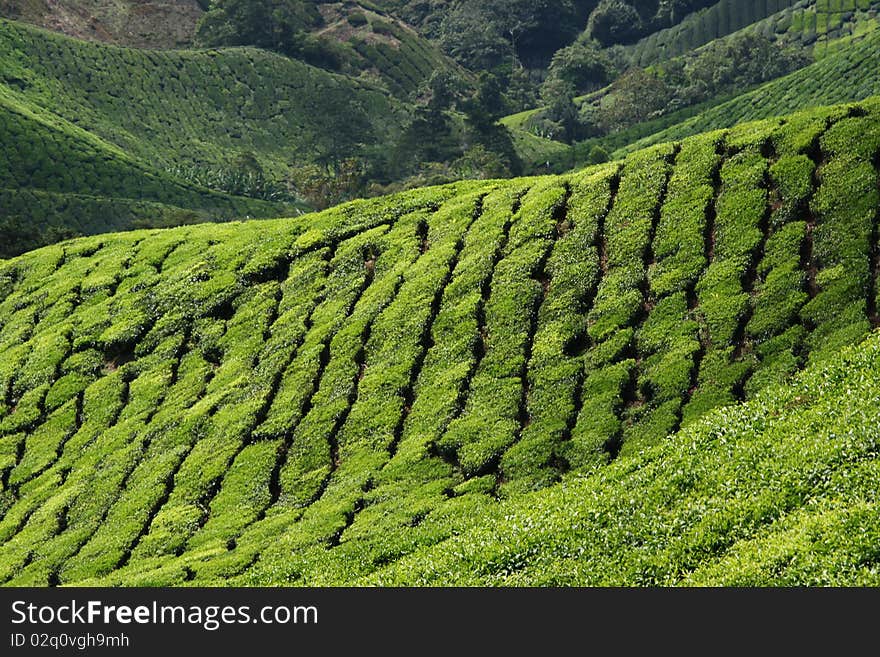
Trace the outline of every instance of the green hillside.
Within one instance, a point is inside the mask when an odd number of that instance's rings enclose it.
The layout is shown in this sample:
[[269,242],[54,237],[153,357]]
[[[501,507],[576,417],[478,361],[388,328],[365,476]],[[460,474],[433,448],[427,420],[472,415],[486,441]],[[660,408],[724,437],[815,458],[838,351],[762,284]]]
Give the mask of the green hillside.
[[[645,65],[649,79],[666,86],[664,101],[648,100],[649,94],[641,93],[646,81],[639,82],[633,89],[621,88],[619,81],[572,100],[586,138],[568,148],[557,140],[565,138],[558,126],[548,131],[549,108],[539,108],[507,116],[500,121],[510,130],[521,157],[530,170],[549,161],[553,170],[561,171],[590,163],[590,151],[596,147],[619,156],[648,145],[735,125],[747,120],[764,119],[815,106],[855,101],[880,93],[880,39],[877,2],[817,2],[781,0],[783,11],[775,11],[773,2],[737,2],[725,0],[690,16],[673,28],[662,30],[616,53],[619,69]],[[743,48],[763,45],[773,54],[762,66],[767,68],[774,59],[790,57],[798,70],[786,75],[784,70],[763,79],[743,79],[737,84],[723,84],[709,94],[698,90],[710,80],[746,66],[751,57],[742,55]],[[620,104],[630,109],[624,125],[604,125]],[[649,103],[654,111],[637,119],[635,107]],[[737,57],[742,61],[720,65],[726,58]],[[817,16],[821,17],[819,35],[816,31]]]
[[862,104],[819,109],[658,145],[618,161],[565,176],[462,183],[350,204],[297,219],[132,232],[69,241],[0,263],[0,579],[6,585],[106,584],[613,583],[877,583],[878,338],[878,224],[880,220],[880,98]]
[[[630,586],[880,586],[880,512],[877,495],[880,478],[878,466],[880,335],[875,334],[864,345],[844,350],[825,366],[811,368],[790,387],[773,387],[742,407],[715,413],[660,445],[630,459],[623,459],[593,476],[571,476],[561,485],[499,505],[483,505],[478,523],[456,536],[446,522],[438,522],[450,537],[356,580],[359,585]],[[308,570],[309,583],[336,584],[347,581],[360,556],[354,545],[343,550]]]
[[623,48],[632,64],[647,66],[682,54],[743,29],[749,29],[770,39],[809,48],[820,58],[836,41],[857,35],[866,28],[873,29],[880,4],[877,0],[722,0],[703,10],[692,13],[676,26],[656,32],[635,44]]
[[860,100],[880,93],[880,30],[875,30],[859,42],[851,44],[805,68],[703,111],[697,115],[630,144],[625,150],[630,152],[654,143],[681,138],[710,130],[729,127],[745,121],[764,119],[789,113],[808,107]]
[[5,237],[0,246],[0,256],[9,257],[73,234],[85,235],[148,226],[167,226],[251,216],[273,216],[297,210],[280,204],[233,196],[197,187],[149,166],[71,123],[37,107],[24,103],[0,86],[0,143],[7,145],[0,153],[0,227]]
[[[301,28],[309,41],[296,55],[298,59],[353,76],[365,75],[388,88],[391,92],[404,99],[437,70],[463,71],[444,55],[438,46],[395,16],[393,3],[306,2]],[[218,41],[217,45],[228,45],[229,29],[213,29],[211,23],[199,30],[199,23],[210,4],[209,0],[77,0],[53,0],[3,0],[0,4],[0,16],[26,22],[82,39],[128,47],[162,49],[193,47],[203,41]],[[236,45],[257,45],[243,42]]]
[[[13,22],[0,22],[0,173],[0,225],[10,237],[0,245],[0,256],[8,257],[73,234],[89,234],[133,228],[176,225],[222,219],[295,215],[304,204],[290,202],[286,179],[292,169],[313,162],[378,150],[404,120],[395,102],[382,90],[279,56],[252,49],[216,51],[138,51],[79,41]],[[256,179],[260,187],[223,186],[223,179]],[[222,180],[213,192],[203,187],[213,178]]]
[[[638,3],[638,30],[615,34],[612,21],[597,27],[596,16],[628,10],[626,3],[555,2],[532,4],[505,0],[489,3],[349,2],[290,2],[267,18],[271,2],[248,3],[235,0],[165,2],[8,0],[0,3],[0,13],[97,41],[82,41],[17,22],[0,20],[0,231],[0,256],[8,257],[72,236],[143,227],[158,227],[254,217],[289,216],[344,200],[461,179],[563,172],[652,144],[818,105],[859,100],[880,92],[876,3],[871,0],[814,0],[734,3],[691,0],[674,5],[653,0]],[[679,79],[689,63],[708,53],[723,57],[724,42],[752,33],[809,58],[788,63],[770,76],[819,60],[795,74],[756,88],[755,72],[742,84],[692,89]],[[671,80],[664,100],[626,102],[625,71],[634,63],[650,65],[650,74]],[[494,123],[502,114],[547,102],[547,82],[570,79],[573,75],[583,87],[562,88],[562,103],[520,112]],[[577,72],[594,57],[608,63],[599,80]],[[654,108],[637,120],[613,110],[620,103]],[[233,44],[237,47],[147,50],[106,44],[162,47]]]
[[355,155],[361,147],[382,145],[400,125],[397,105],[381,89],[318,69],[297,61],[255,49],[240,48],[215,51],[147,51],[121,48],[79,41],[12,22],[0,21],[0,48],[6,92],[61,117],[139,159],[160,167],[195,165],[206,167],[232,167],[237,156],[251,154],[273,180],[281,177],[291,166],[320,157],[338,156],[344,151]]
[[410,99],[434,73],[445,72],[468,77],[468,73],[448,58],[436,44],[420,35],[416,30],[371,2],[360,3],[344,2],[340,3],[322,3],[316,8],[321,18],[313,28],[313,37],[320,46],[315,56],[306,53],[306,57],[352,75],[373,78],[402,100]]

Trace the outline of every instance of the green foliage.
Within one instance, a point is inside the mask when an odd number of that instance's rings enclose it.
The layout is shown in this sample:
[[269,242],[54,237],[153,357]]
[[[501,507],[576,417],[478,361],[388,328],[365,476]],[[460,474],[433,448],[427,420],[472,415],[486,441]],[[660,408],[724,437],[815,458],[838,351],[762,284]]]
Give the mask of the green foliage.
[[456,68],[435,45],[375,6],[361,5],[342,7],[338,17],[331,11],[328,23],[314,2],[266,0],[247,2],[239,0],[219,0],[201,17],[195,39],[199,45],[216,47],[233,46],[254,46],[289,56],[318,67],[352,75],[376,78],[398,97],[404,99],[436,70],[451,71]]
[[[222,219],[298,214],[297,206],[282,204],[285,181],[292,167],[318,161],[333,165],[344,154],[363,153],[371,146],[383,142],[403,119],[398,103],[370,84],[351,81],[289,59],[254,50],[207,52],[125,50],[66,38],[2,20],[0,30],[3,67],[22,84],[0,84],[0,138],[7,147],[0,159],[0,201],[3,205],[2,220],[18,243],[3,244],[7,256],[65,237],[143,226],[158,226]],[[263,201],[238,197],[246,194]]]
[[[561,177],[459,183],[355,202],[297,219],[180,227],[81,238],[0,262],[0,582],[7,584],[246,585],[388,583],[607,584],[877,582],[863,562],[874,543],[848,539],[836,528],[869,525],[876,476],[879,342],[869,334],[875,312],[880,104],[872,101],[742,126],[640,151],[621,161]],[[803,556],[782,570],[761,568],[766,547]],[[805,526],[835,547],[823,553],[798,533]],[[847,563],[849,570],[825,570],[828,563]]]
[[297,53],[296,38],[302,38],[303,31],[320,23],[320,15],[314,3],[294,1],[279,2],[275,0],[212,0],[210,7],[201,19],[198,28],[197,39],[202,45],[211,46],[236,45],[251,45],[286,53]]
[[812,193],[812,178],[815,168],[814,164],[806,155],[790,155],[782,157],[770,167],[770,174],[775,185],[774,213],[772,219],[775,224],[783,224],[795,218]]
[[267,180],[261,170],[235,169],[201,169],[197,167],[179,167],[170,169],[168,173],[177,178],[189,181],[198,186],[223,192],[233,195],[254,198],[269,201],[292,201],[293,199],[285,187]]
[[278,181],[290,162],[326,155],[337,157],[354,144],[378,143],[393,126],[397,105],[376,87],[350,81],[290,59],[251,49],[220,51],[145,51],[116,49],[37,31],[16,23],[1,22],[0,33],[7,63],[30,81],[21,92],[12,92],[16,98],[75,123],[95,136],[139,160],[167,167],[184,165],[234,169],[244,154],[253,153],[268,179]]
[[146,166],[79,128],[40,109],[23,104],[0,89],[0,140],[12,146],[4,151],[4,165],[0,173],[0,207],[3,225],[13,239],[3,244],[0,254],[10,255],[67,237],[141,225],[149,221],[158,226],[203,220],[212,214],[219,219],[253,214],[263,216],[280,212],[283,207],[212,192]]
[[678,139],[715,129],[731,127],[739,123],[797,112],[805,107],[857,101],[880,93],[880,78],[877,74],[880,69],[880,32],[874,30],[862,40],[811,65],[704,111],[692,118],[654,133],[649,137],[633,142],[621,151],[631,152],[654,143]]
[[[680,24],[654,33],[634,45],[627,48],[627,53],[637,65],[648,66],[661,60],[677,56],[746,27],[795,4],[797,0],[775,0],[771,3],[764,0],[721,0],[705,10],[688,15]],[[782,15],[775,20],[785,20]]]
[[616,80],[612,86],[612,91],[600,104],[597,114],[593,120],[606,133],[615,132],[634,124],[646,121],[663,113],[671,98],[672,90],[663,80],[640,69],[632,69]]
[[711,44],[694,53],[659,66],[666,83],[676,88],[674,104],[685,105],[703,101],[727,93],[733,89],[742,89],[776,79],[808,65],[810,61],[798,51],[791,51],[783,48],[761,35],[745,32]]
[[443,15],[438,29],[440,43],[448,54],[472,70],[500,70],[505,67],[508,73],[517,66],[518,61],[530,61],[550,57],[557,48],[553,45],[573,41],[584,18],[582,3],[566,0],[559,1],[545,0],[466,0],[455,4]]
[[609,154],[605,149],[598,145],[591,148],[588,157],[588,162],[591,164],[600,164],[609,161]]
[[589,35],[604,46],[633,40],[644,29],[639,14],[633,7],[622,0],[602,0],[596,9],[591,13],[588,28]]
[[572,85],[577,93],[586,93],[594,90],[610,82],[614,72],[612,63],[606,54],[593,45],[579,41],[570,46],[558,50],[554,55],[548,70],[548,80],[557,79]]
[[631,42],[644,35],[660,29],[675,25],[690,13],[712,4],[711,0],[678,0],[671,2],[652,0],[601,0],[590,15],[587,32],[605,46]]
[[478,525],[433,547],[419,550],[355,582],[384,585],[504,585],[559,586],[582,585],[733,585],[737,586],[826,585],[876,586],[876,515],[878,395],[876,372],[880,345],[876,336],[860,348],[844,350],[828,367],[813,369],[789,387],[771,389],[746,406],[717,413],[663,445],[617,463],[599,476],[570,478],[561,485],[497,507]]

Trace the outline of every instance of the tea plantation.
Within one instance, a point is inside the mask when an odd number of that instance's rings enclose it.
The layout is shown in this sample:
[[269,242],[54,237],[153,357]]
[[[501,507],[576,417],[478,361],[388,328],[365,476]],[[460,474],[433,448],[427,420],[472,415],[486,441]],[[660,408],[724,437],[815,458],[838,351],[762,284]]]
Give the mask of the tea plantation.
[[6,93],[59,116],[141,160],[163,168],[176,165],[229,166],[236,156],[249,151],[272,179],[298,161],[309,161],[317,155],[335,154],[341,140],[347,139],[356,144],[381,144],[398,128],[399,108],[383,89],[261,50],[249,48],[169,51],[136,50],[81,41],[12,21],[0,20],[0,82]]
[[880,458],[880,344],[878,306],[880,195],[880,98],[814,110],[653,146],[620,161],[557,177],[460,183],[350,204],[296,219],[144,230],[68,241],[0,263],[0,582],[9,585],[627,584],[880,584]]
[[[571,149],[561,142],[535,133],[533,125],[546,112],[546,108],[533,109],[504,117],[500,121],[510,132],[519,155],[532,171],[548,166],[557,173],[572,167],[572,162],[590,162],[588,155],[595,146],[618,158],[653,144],[680,139],[712,130],[731,127],[745,121],[771,118],[815,106],[859,101],[880,93],[880,20],[877,16],[880,4],[872,0],[874,8],[869,11],[857,11],[854,16],[864,16],[860,23],[855,18],[847,25],[852,30],[818,42],[812,39],[810,48],[800,43],[800,32],[791,32],[796,25],[778,34],[772,28],[770,32],[781,47],[787,44],[813,62],[796,71],[756,86],[736,87],[675,109],[666,107],[660,115],[608,133],[591,136]],[[748,3],[760,8],[762,2],[742,3],[732,0],[721,2],[706,11],[697,13],[670,31],[692,37],[696,34],[689,26],[694,19],[710,20],[716,11],[737,7],[742,11]],[[582,112],[612,101],[617,92],[612,85],[573,99]],[[678,60],[656,61],[663,56],[678,53],[679,49],[673,48],[669,53],[661,49],[648,60],[660,70]],[[765,36],[761,22],[735,32],[735,36],[754,34]],[[644,43],[629,47],[630,63],[637,60]],[[793,9],[784,13],[784,26],[791,26],[791,12],[803,13],[804,9]],[[667,30],[652,35],[646,42],[662,38]],[[709,42],[715,47],[726,41],[720,38]],[[706,51],[699,48],[686,54],[690,56]],[[698,45],[685,40],[680,48]],[[779,0],[784,5],[790,0]],[[742,16],[752,16],[746,11]]]
[[399,103],[378,87],[325,72],[300,62],[254,49],[210,51],[142,51],[80,41],[15,22],[0,20],[0,179],[0,229],[11,238],[0,242],[0,257],[9,257],[53,241],[57,234],[93,234],[136,227],[157,227],[235,218],[292,215],[305,205],[277,196],[209,191],[195,182],[194,172],[238,170],[243,159],[278,189],[293,166],[377,146],[400,128]]
[[247,216],[274,216],[293,207],[208,190],[179,179],[135,159],[119,149],[53,114],[17,99],[0,85],[0,142],[7,146],[0,153],[0,229],[4,237],[0,246],[0,257],[10,257],[52,241],[53,229],[60,234],[91,234],[132,228],[140,225],[167,226]]

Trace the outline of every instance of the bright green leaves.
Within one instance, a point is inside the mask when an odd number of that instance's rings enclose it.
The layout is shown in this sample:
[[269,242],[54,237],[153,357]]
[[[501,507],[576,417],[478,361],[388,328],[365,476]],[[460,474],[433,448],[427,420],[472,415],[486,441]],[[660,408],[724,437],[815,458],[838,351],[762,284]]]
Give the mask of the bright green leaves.
[[[837,359],[839,347],[867,333],[874,283],[878,196],[873,105],[742,127],[639,153],[625,161],[561,178],[456,185],[352,203],[305,219],[131,233],[74,241],[0,264],[0,575],[4,583],[214,584],[345,583],[374,576],[376,581],[435,581],[418,563],[468,564],[467,582],[671,582],[693,569],[704,582],[718,574],[709,566],[734,529],[740,537],[786,510],[798,492],[752,491],[729,463],[731,434],[789,447],[735,455],[742,473],[751,462],[795,480],[793,464],[805,454],[832,462],[830,434],[802,454],[784,431],[815,430],[827,407],[801,425],[796,413],[821,397],[830,405],[840,372],[819,383],[802,380],[808,398],[760,397],[767,386],[786,382],[811,359]],[[534,503],[545,512],[540,540],[511,529],[510,516],[533,528]],[[837,426],[869,426],[873,407],[859,406]],[[756,397],[755,413],[730,408],[694,424],[720,406]],[[626,551],[631,528],[637,528],[650,557]],[[734,488],[745,495],[735,506],[723,506]],[[484,521],[506,538],[481,534]],[[851,383],[870,394],[870,378]],[[617,546],[613,565],[602,546]],[[841,538],[818,521],[832,542]],[[682,438],[698,448],[681,452]]]
[[822,138],[821,145],[830,160],[819,170],[820,184],[810,205],[819,222],[814,237],[814,253],[819,269],[817,283],[821,291],[803,310],[803,319],[817,328],[808,339],[815,359],[831,354],[842,345],[861,339],[870,328],[867,315],[867,297],[872,284],[871,243],[880,197],[877,184],[878,174],[871,161],[880,151],[880,134],[874,128],[875,120],[859,116],[836,123]]

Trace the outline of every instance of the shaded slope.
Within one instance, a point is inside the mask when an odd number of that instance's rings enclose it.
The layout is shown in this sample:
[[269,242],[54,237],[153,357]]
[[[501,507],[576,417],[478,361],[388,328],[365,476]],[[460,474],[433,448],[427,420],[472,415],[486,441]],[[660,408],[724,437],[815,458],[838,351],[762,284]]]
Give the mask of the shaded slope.
[[4,82],[19,99],[60,116],[139,159],[162,168],[177,165],[228,167],[243,153],[252,152],[271,178],[281,178],[291,165],[323,157],[357,154],[357,146],[381,144],[396,126],[397,106],[381,89],[326,72],[294,60],[253,49],[232,49],[220,51],[142,51],[79,41],[10,21],[0,21],[0,48]]
[[[569,562],[544,567],[556,542],[526,547],[514,521],[531,505],[558,505],[572,478],[593,473],[596,482],[576,486],[585,497],[606,483],[615,500],[629,470],[689,443],[706,415],[785,383],[802,368],[838,358],[840,348],[863,341],[876,321],[880,104],[873,102],[814,111],[642,150],[624,161],[566,176],[463,184],[356,203],[295,220],[184,228],[75,240],[0,264],[0,578],[7,584],[349,583],[391,567],[380,581],[453,581],[444,567],[469,551],[438,557],[446,539],[488,537],[480,568],[466,568],[482,578],[535,566],[521,581],[566,579]],[[648,582],[652,572],[636,550],[620,553],[622,580]],[[508,550],[480,523],[499,517],[497,532],[517,538],[509,546],[523,564],[494,560],[489,549]],[[402,556],[423,552],[440,565],[435,575]],[[761,401],[730,416],[744,417],[768,402]],[[782,453],[776,466],[783,475],[791,459]],[[565,509],[543,525],[554,532]],[[752,507],[742,506],[742,523],[752,523]],[[834,459],[833,445],[815,459]],[[849,421],[838,395],[840,423]],[[672,448],[665,439],[683,428]]]
[[90,133],[40,108],[24,103],[0,86],[0,142],[6,145],[0,156],[0,222],[5,238],[0,246],[0,255],[12,256],[52,241],[52,235],[89,234],[122,230],[143,225],[164,226],[248,216],[271,216],[296,211],[293,207],[233,196],[197,187],[150,167]]
[[203,179],[199,172],[237,172],[244,160],[263,170],[273,189],[282,189],[289,169],[317,159],[353,155],[385,138],[395,125],[396,105],[380,90],[284,58],[252,50],[206,52],[138,51],[82,42],[12,22],[0,21],[0,143],[5,144],[0,160],[0,227],[8,237],[0,247],[0,255],[11,256],[73,234],[89,234],[140,227],[158,227],[237,218],[294,215],[303,204],[268,202],[207,190],[190,181]]

